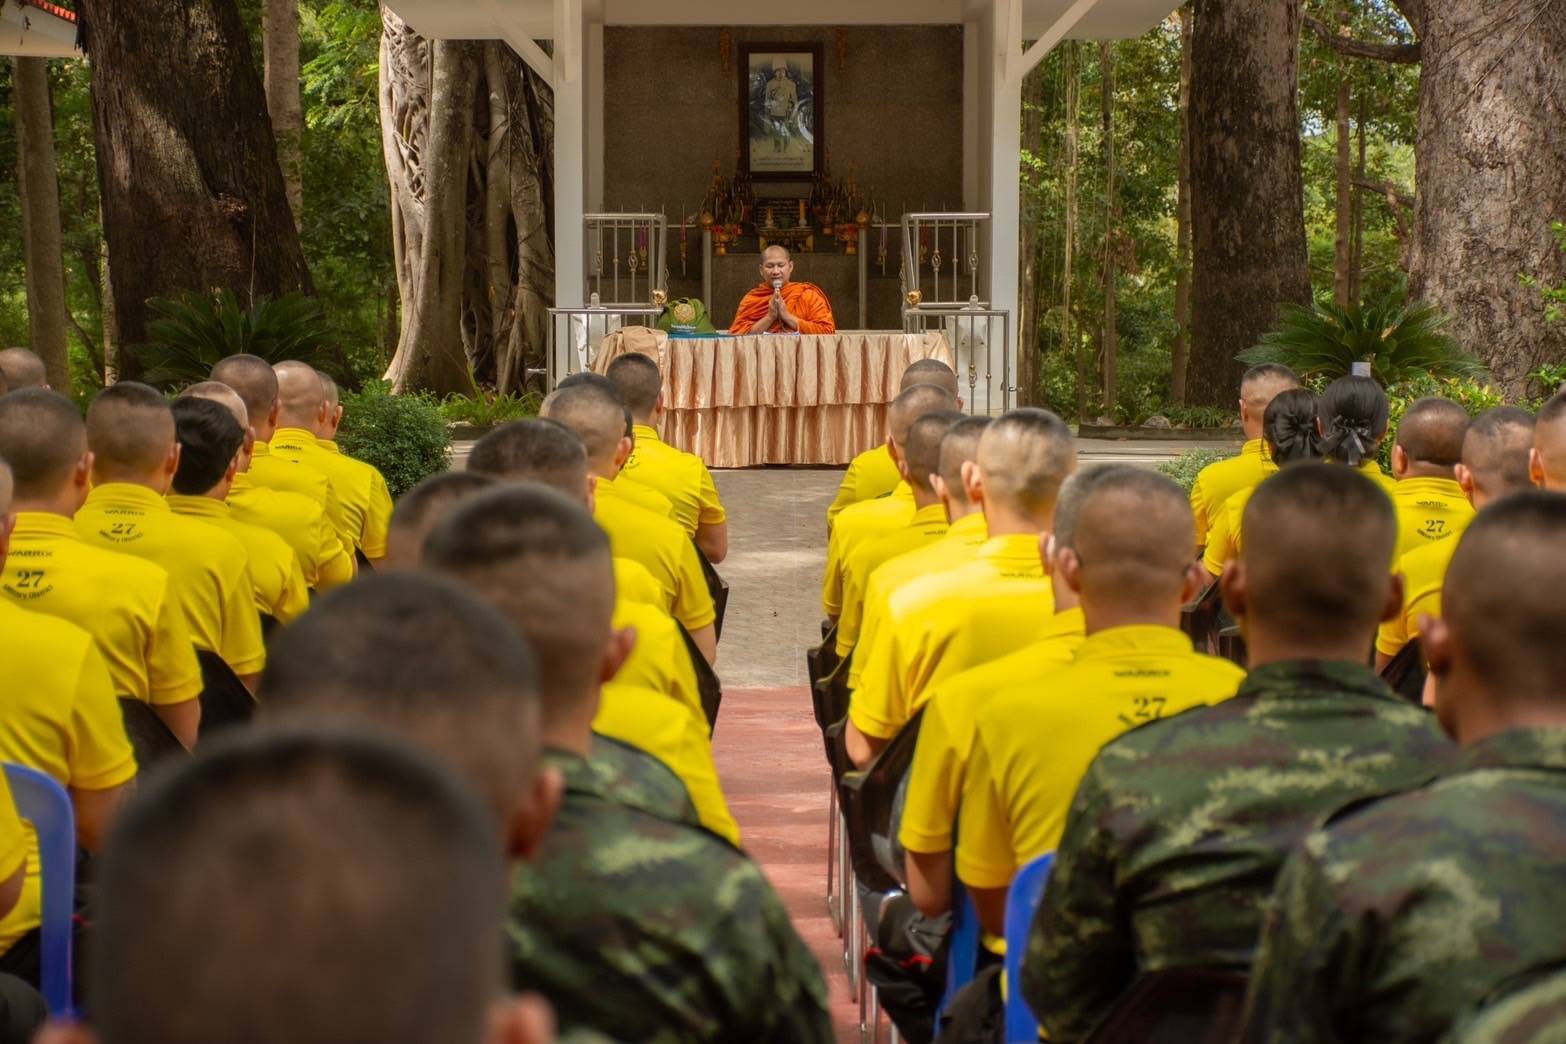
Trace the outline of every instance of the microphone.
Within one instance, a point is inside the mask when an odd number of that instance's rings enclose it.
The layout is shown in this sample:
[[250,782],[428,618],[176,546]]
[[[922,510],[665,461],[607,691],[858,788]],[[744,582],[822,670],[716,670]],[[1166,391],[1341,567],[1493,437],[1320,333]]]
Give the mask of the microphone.
[[775,294],[779,293],[784,282],[781,277],[775,277],[771,282],[772,290],[773,288]]

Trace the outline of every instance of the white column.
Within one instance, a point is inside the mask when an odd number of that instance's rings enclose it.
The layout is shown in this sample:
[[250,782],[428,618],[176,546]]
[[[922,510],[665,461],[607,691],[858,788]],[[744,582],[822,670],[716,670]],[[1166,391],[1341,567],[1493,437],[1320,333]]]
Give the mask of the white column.
[[590,212],[601,212],[605,210],[603,191],[605,167],[604,118],[604,25],[598,21],[589,21],[586,27],[586,192],[585,205]]
[[588,80],[585,57],[585,23],[581,0],[555,0],[554,9],[554,143],[555,265],[555,301],[557,307],[575,307],[585,304],[585,262],[582,220],[585,211],[587,115],[585,94]]
[[[1010,384],[1016,384],[1018,335],[1017,331],[1020,223],[1021,78],[1014,75],[1021,49],[1021,0],[994,0],[988,19],[986,43],[989,97],[986,107],[988,120],[983,139],[987,148],[985,207],[992,215],[989,245],[985,251],[987,296],[992,308],[1011,313],[1011,334],[1006,374]],[[991,400],[998,403],[1004,398],[1003,373],[992,371]]]

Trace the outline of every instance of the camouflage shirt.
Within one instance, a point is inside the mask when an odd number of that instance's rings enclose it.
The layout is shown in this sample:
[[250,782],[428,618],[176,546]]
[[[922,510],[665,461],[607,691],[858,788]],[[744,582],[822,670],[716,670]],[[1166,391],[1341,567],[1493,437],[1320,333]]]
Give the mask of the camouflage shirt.
[[1140,972],[1174,967],[1249,968],[1265,903],[1288,852],[1334,810],[1352,799],[1406,788],[1429,779],[1449,760],[1453,748],[1429,714],[1400,699],[1365,666],[1339,662],[1301,661],[1263,665],[1250,673],[1232,699],[1143,725],[1106,744],[1077,789],[1041,907],[1028,936],[1022,979],[1023,993],[1055,1041],[1081,1040]]
[[[666,764],[651,755],[612,738],[593,733],[589,764],[605,794],[610,800],[664,819],[699,826],[700,821],[686,785]],[[546,762],[564,771],[572,756],[551,750],[546,752]]]
[[554,752],[551,762],[564,771],[566,790],[557,818],[535,859],[518,875],[513,889],[508,930],[514,982],[518,988],[536,990],[552,1001],[561,1030],[587,1027],[616,1039],[642,1042],[719,1041],[827,1042],[833,1039],[824,982],[816,962],[794,930],[780,900],[755,864],[724,840],[700,828],[661,819],[614,801],[588,762]]
[[1262,937],[1248,999],[1244,1039],[1252,1041],[1436,1041],[1454,1021],[1508,978],[1566,955],[1561,898],[1566,888],[1566,727],[1505,731],[1465,748],[1451,772],[1425,787],[1345,812],[1298,848],[1283,870]]
[[1558,962],[1553,966],[1526,973],[1499,994],[1485,1003],[1471,1018],[1463,1020],[1443,1041],[1447,1044],[1566,1044],[1566,964]]

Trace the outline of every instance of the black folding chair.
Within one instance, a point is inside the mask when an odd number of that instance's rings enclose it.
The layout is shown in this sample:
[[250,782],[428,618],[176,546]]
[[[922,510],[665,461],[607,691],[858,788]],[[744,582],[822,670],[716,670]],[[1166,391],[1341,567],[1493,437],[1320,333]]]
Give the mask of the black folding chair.
[[[831,673],[812,686],[813,708],[818,726],[825,735],[833,727],[841,724],[847,715],[851,694],[848,682],[852,661],[852,652],[838,663]],[[830,762],[832,756],[829,743],[828,758]]]
[[120,697],[119,701],[125,730],[136,758],[139,771],[144,771],[166,757],[188,757],[189,753],[148,703],[134,698]]
[[844,811],[848,832],[850,857],[855,876],[873,891],[885,892],[906,886],[904,869],[896,836],[901,792],[912,764],[923,713],[922,707],[865,769],[844,772],[838,783],[839,802]]
[[1141,975],[1085,1039],[1085,1044],[1229,1044],[1239,1027],[1247,985],[1247,974],[1237,971],[1193,968],[1160,970]]
[[836,625],[832,624],[824,631],[822,643],[806,651],[807,673],[809,683],[812,687],[835,668],[840,659],[835,652],[837,631]]
[[1196,649],[1202,652],[1215,652],[1217,634],[1223,627],[1223,610],[1221,594],[1218,583],[1214,580],[1193,600],[1181,608],[1181,630],[1190,637]]
[[354,557],[359,574],[373,575],[376,571],[371,562],[361,549],[356,548],[354,551]]
[[696,551],[705,581],[712,598],[716,614],[714,624],[716,635],[720,640],[730,591],[729,585],[723,580],[698,544]]
[[262,634],[264,641],[270,638],[280,625],[278,620],[269,614],[265,613],[260,613],[260,621]]
[[723,696],[721,682],[714,669],[696,645],[691,635],[684,625],[676,622],[695,671],[698,691],[704,713],[709,723],[709,733],[715,730],[715,726]]
[[246,724],[253,719],[257,707],[254,697],[220,656],[212,651],[197,649],[197,658],[202,671],[203,687],[200,697],[202,712],[197,743],[205,741],[226,729]]
[[1238,625],[1234,625],[1218,630],[1213,643],[1215,654],[1243,668],[1247,666],[1248,654],[1245,640]]
[[1423,694],[1428,672],[1419,640],[1415,637],[1400,649],[1385,666],[1380,673],[1382,679],[1397,693],[1416,706],[1423,706]]

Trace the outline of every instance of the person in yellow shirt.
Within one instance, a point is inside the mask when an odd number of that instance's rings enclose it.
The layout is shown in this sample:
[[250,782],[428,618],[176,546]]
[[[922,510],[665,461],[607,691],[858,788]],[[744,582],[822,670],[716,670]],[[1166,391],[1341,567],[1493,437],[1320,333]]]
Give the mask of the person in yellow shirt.
[[270,443],[275,456],[314,468],[325,476],[341,508],[349,540],[372,566],[385,557],[387,529],[393,505],[383,476],[373,466],[340,453],[334,441],[323,441],[323,431],[334,437],[341,420],[342,407],[328,397],[324,377],[303,361],[285,361],[273,367],[279,382],[279,425]]
[[1254,484],[1240,488],[1213,512],[1207,537],[1204,542],[1202,562],[1214,579],[1221,575],[1226,564],[1238,556],[1244,508],[1250,497],[1261,484],[1276,474],[1279,468],[1320,458],[1318,400],[1308,389],[1297,388],[1279,392],[1268,405],[1263,415],[1263,434],[1273,471]]
[[93,455],[93,488],[73,519],[79,534],[88,543],[148,560],[166,569],[196,648],[217,654],[252,692],[266,660],[260,618],[254,603],[245,548],[234,536],[203,522],[174,514],[165,497],[178,466],[179,452],[170,406],[156,389],[134,382],[121,382],[101,392],[87,412],[88,443]]
[[[837,493],[827,512],[828,530],[832,528],[838,514],[850,505],[883,497],[897,488],[902,479],[889,435],[887,442],[856,455],[847,468]],[[955,408],[961,408],[957,378],[951,367],[940,359],[926,358],[910,363],[900,379],[899,394],[919,384],[929,384],[946,389],[956,402]]]
[[837,626],[836,651],[840,657],[847,657],[858,640],[863,617],[864,599],[870,576],[885,562],[945,537],[949,529],[946,508],[934,485],[940,464],[941,441],[952,426],[963,419],[963,415],[954,410],[923,415],[911,426],[903,453],[897,461],[900,471],[913,492],[915,510],[906,525],[883,536],[863,543],[848,555],[844,574],[842,607]]
[[1530,453],[1530,474],[1534,484],[1544,490],[1566,492],[1566,391],[1560,391],[1545,403],[1538,412],[1534,443]]
[[300,617],[309,605],[308,586],[296,552],[278,535],[269,530],[236,520],[225,499],[238,470],[245,433],[231,413],[218,403],[189,396],[175,401],[171,407],[180,450],[179,463],[166,499],[175,514],[207,522],[234,537],[245,549],[252,594],[258,611],[281,625]]
[[[589,385],[617,403],[623,416],[624,437],[635,451],[635,426],[631,412],[616,384],[604,375],[588,371],[582,371],[563,378],[555,385],[558,392],[579,385]],[[662,492],[649,485],[632,481],[621,481],[617,492],[623,499],[653,513],[677,521],[676,513],[672,500]],[[622,466],[618,479],[628,479]]]
[[1396,481],[1381,470],[1376,456],[1388,430],[1390,410],[1388,399],[1382,388],[1369,376],[1349,375],[1338,378],[1329,384],[1319,398],[1318,427],[1321,438],[1319,447],[1321,455],[1331,462],[1344,464],[1357,469],[1380,485],[1391,495]]
[[0,456],[13,471],[16,519],[0,583],[0,591],[21,607],[69,621],[90,634],[104,659],[116,696],[144,701],[188,748],[195,743],[199,724],[202,677],[189,631],[166,570],[148,561],[95,547],[82,539],[72,519],[86,498],[94,463],[83,422],[71,401],[51,391],[37,389],[11,393],[0,400]]
[[[829,537],[823,583],[822,603],[826,616],[834,621],[841,612],[847,558],[857,547],[906,526],[916,509],[912,487],[901,480],[887,496],[847,506],[835,519]],[[900,462],[909,432],[914,422],[927,414],[955,410],[957,399],[945,389],[935,385],[917,384],[898,395],[889,408],[890,452]]]
[[[940,468],[933,485],[945,508],[949,525],[945,535],[924,547],[904,553],[882,564],[869,575],[862,601],[862,621],[856,646],[868,650],[874,647],[892,593],[910,581],[971,562],[988,538],[988,528],[979,500],[970,495],[968,484],[977,476],[968,465],[976,459],[979,442],[985,429],[993,422],[990,417],[967,417],[953,426],[942,439],[939,458]],[[862,685],[863,667],[867,655],[848,659],[850,689]],[[848,656],[850,651],[842,649],[839,655]]]
[[429,532],[462,501],[472,494],[491,487],[495,481],[488,475],[466,470],[441,472],[426,477],[396,501],[388,532],[388,551],[379,571],[408,570],[418,568],[422,554],[422,546]]
[[[1461,460],[1455,470],[1458,483],[1476,512],[1506,496],[1532,488],[1529,471],[1530,450],[1534,440],[1535,418],[1518,407],[1502,406],[1485,411],[1469,423],[1462,443]],[[1401,555],[1394,570],[1404,577],[1402,613],[1380,625],[1376,641],[1377,669],[1381,669],[1411,640],[1418,636],[1421,617],[1440,618],[1445,574],[1460,536],[1471,519],[1461,519],[1451,538],[1427,543]]]
[[1264,416],[1268,406],[1278,393],[1301,386],[1297,374],[1285,365],[1268,363],[1252,367],[1243,375],[1240,386],[1239,411],[1245,441],[1238,456],[1210,464],[1199,473],[1190,493],[1198,548],[1206,545],[1208,532],[1223,503],[1241,489],[1252,487],[1278,469],[1268,454],[1263,436]]
[[351,556],[356,545],[355,536],[342,505],[326,476],[311,466],[272,453],[271,442],[278,430],[282,406],[277,377],[271,366],[258,356],[237,353],[218,361],[209,379],[232,388],[243,401],[254,436],[251,448],[251,463],[247,473],[251,482],[270,489],[303,495],[320,504],[338,537]]
[[996,694],[979,708],[961,803],[961,822],[955,853],[956,876],[968,889],[986,931],[1002,935],[1007,888],[1017,868],[1056,847],[1079,779],[1104,743],[1139,724],[1233,696],[1245,673],[1229,662],[1197,653],[1178,628],[1180,609],[1204,584],[1201,568],[1190,560],[1195,528],[1187,497],[1175,484],[1154,472],[1128,469],[1107,478],[1088,493],[1076,520],[1075,547],[1061,554],[1062,578],[1080,597],[1087,637],[1070,665]]
[[1049,533],[1060,487],[1076,466],[1075,438],[1062,420],[1048,411],[1030,408],[1008,412],[989,426],[981,436],[970,493],[981,503],[990,536],[969,564],[909,582],[890,596],[887,615],[865,662],[862,685],[853,691],[845,736],[848,755],[863,768],[919,710],[931,689],[945,678],[1032,643],[1053,610],[1053,597],[1040,560],[1040,539]]
[[676,519],[692,537],[710,563],[721,563],[728,553],[727,517],[709,470],[700,457],[665,444],[657,431],[663,415],[662,381],[656,361],[643,354],[628,354],[613,360],[606,375],[615,384],[632,415],[634,448],[621,473],[625,479],[653,488],[670,499]]
[[[97,852],[137,767],[105,663],[89,634],[65,620],[21,608],[0,598],[0,692],[7,694],[0,708],[0,761],[16,762],[44,773],[66,788],[72,799],[78,842],[87,851]],[[39,984],[37,943],[16,945],[39,927],[41,908],[39,864],[31,829],[21,841],[27,868],[18,903],[0,919],[0,969]],[[13,485],[9,467],[0,462],[0,565],[4,562],[13,523]],[[8,879],[12,873],[10,821],[15,815],[9,792],[0,796],[0,879]]]
[[285,540],[297,555],[309,587],[316,592],[324,592],[353,580],[356,569],[352,553],[342,543],[320,503],[305,495],[279,491],[254,482],[250,474],[255,437],[244,402],[233,389],[219,382],[207,381],[188,387],[179,397],[212,400],[228,409],[245,432],[238,467],[225,499],[235,520],[270,530]]
[[587,381],[554,391],[543,403],[542,416],[565,426],[578,437],[587,453],[589,473],[593,476],[594,518],[609,536],[615,557],[629,558],[643,565],[657,580],[663,592],[663,608],[686,628],[695,644],[711,664],[717,659],[716,612],[693,544],[679,524],[637,506],[625,498],[626,483],[617,477],[633,445],[625,433],[624,409],[616,393]]
[[1399,424],[1391,456],[1392,471],[1396,482],[1391,494],[1399,519],[1398,555],[1429,543],[1447,539],[1464,527],[1474,512],[1456,479],[1455,468],[1460,462],[1465,433],[1470,421],[1467,413],[1459,404],[1440,398],[1422,398],[1410,405]]
[[432,532],[424,547],[427,566],[462,581],[513,621],[534,647],[543,695],[546,741],[591,759],[585,726],[634,746],[674,771],[685,785],[703,826],[737,844],[738,830],[718,784],[705,718],[678,703],[633,687],[610,686],[636,639],[635,633],[613,629],[614,583],[609,541],[585,509],[561,493],[535,482],[499,485],[466,500]]

